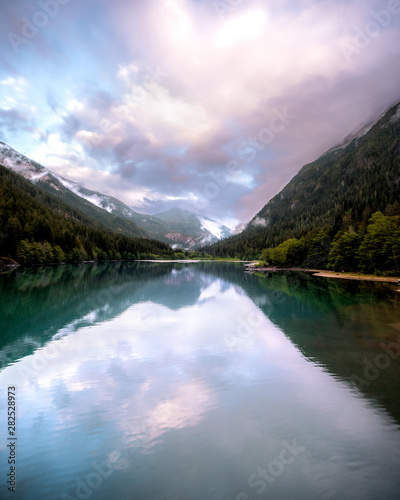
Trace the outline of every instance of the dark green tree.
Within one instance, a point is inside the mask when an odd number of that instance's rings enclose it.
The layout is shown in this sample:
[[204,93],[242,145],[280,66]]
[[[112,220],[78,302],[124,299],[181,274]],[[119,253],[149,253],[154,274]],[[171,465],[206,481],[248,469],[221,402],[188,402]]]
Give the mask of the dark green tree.
[[354,232],[344,231],[346,232],[339,232],[333,240],[329,256],[328,267],[338,271],[353,271],[358,269],[359,261],[359,249],[361,242],[360,236]]

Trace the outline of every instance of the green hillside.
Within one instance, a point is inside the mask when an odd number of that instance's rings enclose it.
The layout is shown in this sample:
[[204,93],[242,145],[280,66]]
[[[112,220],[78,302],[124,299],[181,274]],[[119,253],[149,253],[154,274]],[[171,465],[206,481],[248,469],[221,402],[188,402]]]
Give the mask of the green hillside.
[[55,177],[49,182],[40,182],[38,186],[62,201],[63,201],[70,205],[83,214],[95,220],[111,230],[117,230],[126,235],[132,237],[149,237],[149,235],[143,228],[139,227],[136,223],[121,216],[110,213],[103,209],[98,207],[81,197],[77,195],[70,190],[65,188]]
[[[360,239],[364,238],[372,214],[379,211],[389,217],[399,216],[400,188],[400,104],[398,103],[391,108],[367,132],[361,133],[348,144],[332,149],[312,163],[304,166],[282,191],[269,201],[253,219],[242,233],[217,243],[205,250],[215,256],[237,256],[243,258],[258,258],[264,249],[273,248],[290,238],[303,239],[307,247],[303,252],[302,259],[296,259],[304,264],[327,263],[331,247],[331,243],[339,232],[357,232]],[[314,252],[310,247],[318,246],[319,259],[307,259],[306,255]],[[393,232],[397,227],[397,221],[393,220]],[[315,236],[321,231],[319,238]]]
[[136,212],[124,203],[112,196],[88,189],[78,182],[70,180],[55,173],[12,148],[0,140],[0,164],[18,174],[86,215],[112,230],[118,229],[125,235],[134,237],[138,236],[156,239],[186,250],[212,243],[231,234],[231,230],[222,224],[203,215],[176,208],[161,213],[154,216]]
[[128,237],[125,230],[116,223],[112,232],[100,217],[92,217],[31,183],[8,169],[0,165],[0,256],[14,259],[23,264],[97,259],[101,260],[159,256],[170,257],[174,254],[169,246],[161,242],[148,239]]
[[[63,184],[53,177],[51,182],[40,180],[40,186],[58,198],[62,199],[82,212],[97,220],[106,226],[112,229],[118,227],[126,234],[130,236],[139,236],[155,238],[168,244],[168,239],[163,236],[171,231],[166,223],[152,216],[136,212],[116,198],[81,187],[79,187],[79,191],[82,197],[76,194],[71,190],[66,188]],[[97,196],[101,206],[100,208],[83,197],[89,198]]]

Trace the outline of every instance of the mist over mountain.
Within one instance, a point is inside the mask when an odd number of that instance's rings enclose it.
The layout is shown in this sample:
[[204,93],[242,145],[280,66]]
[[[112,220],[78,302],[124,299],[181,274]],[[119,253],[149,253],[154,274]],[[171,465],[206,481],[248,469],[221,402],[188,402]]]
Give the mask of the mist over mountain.
[[24,178],[32,184],[41,188],[79,213],[79,219],[93,221],[108,230],[130,237],[153,239],[169,244],[174,249],[190,250],[203,249],[213,255],[246,258],[258,258],[264,249],[275,247],[290,238],[301,238],[313,231],[324,228],[326,241],[330,241],[338,231],[342,230],[344,217],[350,220],[346,228],[352,230],[359,224],[367,225],[369,216],[378,211],[391,215],[397,215],[394,205],[400,201],[400,104],[396,103],[375,122],[363,127],[357,134],[346,138],[343,144],[333,147],[313,162],[304,166],[292,180],[257,213],[247,225],[242,225],[233,231],[224,225],[199,213],[190,212],[177,207],[152,215],[138,213],[116,198],[90,189],[56,174],[19,153],[5,143],[0,142],[0,164]]
[[254,216],[244,231],[212,246],[206,250],[215,255],[227,255],[254,258],[264,249],[278,245],[288,238],[297,238],[316,228],[327,226],[338,229],[346,213],[351,213],[351,219],[355,223],[368,219],[368,214],[378,211],[384,212],[393,204],[400,201],[400,102],[388,109],[376,122],[364,128],[353,137],[347,138],[344,144],[332,148],[313,162],[304,166],[293,179]]

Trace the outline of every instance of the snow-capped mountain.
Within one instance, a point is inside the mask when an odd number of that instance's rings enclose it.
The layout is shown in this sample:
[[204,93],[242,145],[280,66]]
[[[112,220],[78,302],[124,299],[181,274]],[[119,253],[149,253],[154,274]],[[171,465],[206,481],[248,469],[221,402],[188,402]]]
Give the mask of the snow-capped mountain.
[[232,235],[232,230],[226,226],[218,222],[207,217],[198,215],[199,220],[202,226],[206,230],[219,240],[228,237]]
[[113,212],[113,207],[121,202],[96,192],[87,190],[81,186],[52,172],[38,163],[29,159],[1,141],[0,144],[0,164],[9,169],[22,176],[27,180],[40,187],[65,202],[85,215],[90,217],[109,229],[119,232],[128,236],[139,237],[152,237],[149,233],[132,220],[118,215]]
[[88,215],[97,219],[112,229],[116,227],[116,221],[125,220],[124,225],[131,229],[132,234],[158,239],[169,243],[174,247],[186,249],[192,249],[213,243],[232,234],[231,230],[222,224],[203,215],[176,208],[152,216],[136,212],[116,198],[88,189],[80,184],[65,178],[51,171],[45,167],[21,154],[6,144],[0,141],[0,164],[21,175],[26,179],[39,186]]
[[107,195],[94,191],[89,190],[80,184],[62,177],[36,162],[28,158],[15,150],[6,144],[0,141],[0,163],[34,183],[38,183],[42,187],[46,185],[53,187],[56,191],[60,191],[60,184],[68,190],[98,207],[112,214],[131,218],[133,214],[139,215],[117,199]]

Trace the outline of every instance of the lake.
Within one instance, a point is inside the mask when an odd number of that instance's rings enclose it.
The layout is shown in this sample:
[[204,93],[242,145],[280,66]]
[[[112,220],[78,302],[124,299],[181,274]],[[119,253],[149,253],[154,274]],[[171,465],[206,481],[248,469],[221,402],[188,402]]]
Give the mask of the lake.
[[[42,499],[235,500],[263,499],[292,500],[399,499],[400,484],[400,294],[389,284],[318,278],[304,273],[279,273],[262,276],[245,274],[241,263],[143,263],[137,262],[72,265],[19,270],[0,276],[0,396],[1,498]],[[15,386],[17,415],[15,437],[9,438],[7,424],[7,391]],[[15,443],[16,494],[7,491],[11,443]]]

